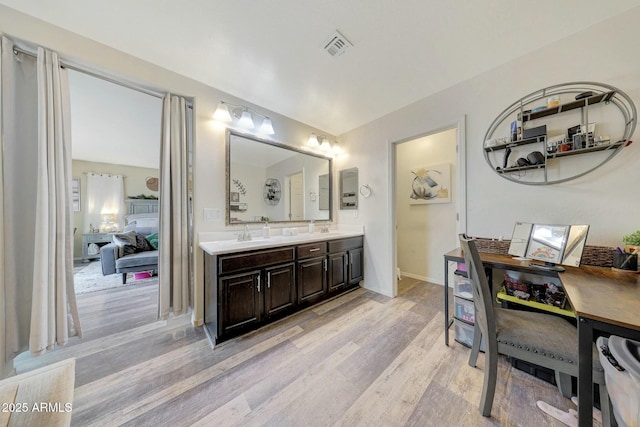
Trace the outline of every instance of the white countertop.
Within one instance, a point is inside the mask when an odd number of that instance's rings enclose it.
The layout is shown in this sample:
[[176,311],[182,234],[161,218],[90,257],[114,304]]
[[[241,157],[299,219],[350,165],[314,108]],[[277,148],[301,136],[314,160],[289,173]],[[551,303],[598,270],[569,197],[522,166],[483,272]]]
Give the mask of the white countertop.
[[204,252],[210,255],[217,255],[242,251],[302,244],[318,241],[322,241],[353,237],[364,235],[363,229],[357,229],[347,230],[342,229],[338,230],[332,229],[327,233],[323,233],[319,231],[312,233],[299,233],[294,236],[275,235],[268,238],[253,236],[251,241],[237,241],[237,239],[232,239],[209,241],[200,242],[199,245]]

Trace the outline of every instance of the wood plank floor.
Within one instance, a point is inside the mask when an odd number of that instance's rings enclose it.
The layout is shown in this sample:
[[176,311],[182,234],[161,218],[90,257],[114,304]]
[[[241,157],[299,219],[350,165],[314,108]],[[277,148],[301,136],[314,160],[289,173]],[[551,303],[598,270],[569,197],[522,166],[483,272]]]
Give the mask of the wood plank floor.
[[[400,284],[400,295],[393,299],[361,289],[283,320],[253,333],[222,343],[212,350],[202,329],[192,327],[187,317],[166,322],[147,322],[149,299],[157,298],[154,290],[143,287],[97,292],[82,301],[85,338],[37,358],[25,358],[17,363],[17,370],[24,371],[69,357],[77,357],[76,386],[73,407],[72,425],[79,426],[447,426],[562,426],[536,407],[536,400],[542,400],[565,410],[575,407],[552,386],[513,368],[504,360],[500,360],[497,390],[491,418],[482,417],[478,410],[483,374],[483,354],[479,358],[478,369],[467,366],[469,350],[452,340],[449,347],[444,345],[442,287],[404,277]],[[124,318],[131,318],[133,329],[123,330]],[[124,309],[122,304],[131,304],[141,310]]]

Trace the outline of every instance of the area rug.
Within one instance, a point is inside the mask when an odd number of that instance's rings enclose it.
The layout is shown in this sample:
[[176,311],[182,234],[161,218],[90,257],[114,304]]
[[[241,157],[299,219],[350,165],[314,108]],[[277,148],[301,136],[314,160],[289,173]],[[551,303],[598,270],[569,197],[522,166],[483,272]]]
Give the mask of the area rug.
[[133,273],[128,273],[127,282],[124,286],[122,283],[122,274],[117,273],[105,276],[102,274],[101,263],[98,261],[89,264],[74,274],[74,286],[76,294],[80,294],[125,286],[131,286],[139,284],[146,284],[157,281],[159,277],[155,276],[143,279],[136,279]]

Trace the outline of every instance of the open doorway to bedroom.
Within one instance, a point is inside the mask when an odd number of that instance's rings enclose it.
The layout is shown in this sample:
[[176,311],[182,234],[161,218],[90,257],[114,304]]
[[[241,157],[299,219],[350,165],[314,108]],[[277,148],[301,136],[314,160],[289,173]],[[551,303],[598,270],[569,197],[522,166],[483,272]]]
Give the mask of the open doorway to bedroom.
[[79,313],[85,340],[99,338],[157,321],[158,299],[157,250],[154,267],[152,262],[147,263],[148,269],[121,274],[115,271],[113,263],[105,254],[113,254],[124,249],[113,245],[114,235],[134,231],[150,244],[144,248],[141,240],[135,248],[150,260],[157,246],[161,116],[162,99],[77,71],[69,70],[69,82],[72,136],[72,166],[74,201],[74,284],[77,296]]

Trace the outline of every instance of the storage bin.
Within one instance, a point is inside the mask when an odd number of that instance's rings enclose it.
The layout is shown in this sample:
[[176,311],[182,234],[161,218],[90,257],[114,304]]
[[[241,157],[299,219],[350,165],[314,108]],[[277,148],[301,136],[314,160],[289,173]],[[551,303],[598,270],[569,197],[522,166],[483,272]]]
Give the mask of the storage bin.
[[[466,323],[458,319],[454,319],[454,339],[461,344],[466,346],[471,347],[473,343],[474,331],[474,325]],[[484,337],[481,342],[481,351],[485,351],[485,342]]]
[[475,323],[475,310],[473,301],[467,300],[454,295],[454,300],[455,316],[459,319],[471,323]]
[[[605,371],[605,381],[616,421],[620,427],[640,426],[640,420],[640,380],[640,361],[637,354],[640,343],[632,341],[627,342],[632,349],[635,347],[636,354],[627,351],[626,357],[620,354],[624,349],[623,341],[628,341],[616,336],[611,336],[610,339],[599,337],[596,343],[600,361]],[[603,352],[602,345],[608,346],[610,353],[625,370],[621,371],[616,369]]]
[[472,287],[470,279],[460,276],[456,276],[454,280],[454,295],[464,298],[472,300],[473,298],[473,294]]

